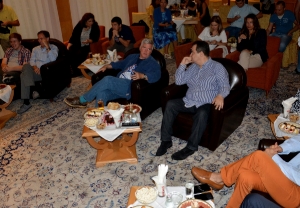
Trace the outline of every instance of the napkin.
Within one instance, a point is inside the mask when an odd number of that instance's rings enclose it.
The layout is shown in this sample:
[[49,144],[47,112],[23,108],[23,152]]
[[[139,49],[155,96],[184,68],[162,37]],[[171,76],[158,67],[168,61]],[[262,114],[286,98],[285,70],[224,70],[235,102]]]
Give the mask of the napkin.
[[114,51],[107,50],[108,56],[109,54],[110,59],[112,62],[116,62],[119,61],[116,49],[112,50]]
[[0,99],[7,103],[9,102],[10,97],[12,89],[11,88],[8,84],[6,87],[0,90]]
[[114,120],[116,127],[119,128],[121,123],[121,116],[124,110],[125,110],[124,108],[120,108],[116,110],[112,110],[108,109],[106,110],[110,113]]
[[283,113],[284,111],[284,117],[287,118],[289,112],[292,106],[292,105],[297,99],[296,97],[292,97],[288,99],[283,101],[282,104],[284,109]]
[[164,164],[162,164],[158,166],[158,175],[151,178],[155,181],[156,187],[158,191],[158,195],[160,196],[164,196],[166,195],[165,190],[166,192],[166,175],[168,171],[168,166]]

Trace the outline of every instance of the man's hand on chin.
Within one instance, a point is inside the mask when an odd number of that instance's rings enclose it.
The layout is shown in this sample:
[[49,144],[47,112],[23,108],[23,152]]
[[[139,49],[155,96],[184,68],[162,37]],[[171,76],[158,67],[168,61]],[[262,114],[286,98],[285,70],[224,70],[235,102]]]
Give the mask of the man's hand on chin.
[[224,97],[223,99],[222,94],[221,96],[220,94],[216,96],[213,101],[212,104],[214,104],[216,110],[221,110],[223,108],[224,102]]
[[181,64],[186,65],[192,62],[192,61],[191,57],[184,57],[181,62]]

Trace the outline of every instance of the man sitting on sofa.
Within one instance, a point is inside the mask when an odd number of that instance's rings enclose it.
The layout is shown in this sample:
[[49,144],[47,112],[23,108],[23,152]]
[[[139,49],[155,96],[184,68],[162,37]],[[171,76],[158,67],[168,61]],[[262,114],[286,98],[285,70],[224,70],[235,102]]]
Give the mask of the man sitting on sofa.
[[126,53],[129,49],[133,48],[133,46],[136,41],[133,35],[133,33],[130,27],[126,25],[122,24],[122,21],[120,17],[113,17],[111,21],[112,28],[110,28],[109,33],[109,41],[110,45],[108,49],[111,50],[115,49],[118,51],[116,52],[121,52]]
[[[50,62],[55,61],[58,55],[58,50],[57,46],[49,43],[50,35],[48,31],[42,31],[37,32],[38,40],[40,45],[33,48],[30,61],[30,64],[25,64],[22,69],[22,72],[20,76],[21,80],[21,97],[24,101],[23,105],[17,111],[18,114],[22,114],[31,108],[32,106],[29,101],[30,97],[30,87],[35,85],[35,81],[41,81],[42,79],[40,72],[41,66]],[[33,99],[39,98],[39,92],[34,91],[32,95]]]
[[93,86],[88,92],[79,97],[69,98],[65,98],[64,101],[66,104],[72,107],[86,107],[88,102],[92,102],[96,98],[96,107],[98,101],[102,100],[106,106],[108,101],[120,98],[126,98],[127,100],[131,98],[131,84],[133,80],[144,79],[151,83],[155,83],[160,79],[161,75],[160,65],[157,62],[151,55],[153,48],[153,41],[146,38],[142,40],[140,47],[140,54],[132,54],[128,56],[124,60],[117,62],[112,62],[111,64],[103,66],[99,71],[103,72],[107,69],[121,69],[117,77],[111,76],[106,76],[101,80],[95,84]]
[[225,27],[225,31],[229,32],[229,37],[235,37],[237,40],[239,36],[239,33],[244,23],[244,19],[247,15],[252,13],[256,15],[258,19],[259,18],[260,18],[264,15],[254,7],[250,5],[246,4],[245,4],[244,0],[237,0],[235,1],[236,5],[231,8],[229,12],[227,18],[227,22],[231,25],[226,28]]
[[[175,99],[168,101],[164,114],[161,129],[161,143],[156,153],[156,156],[163,156],[172,145],[172,125],[177,116],[181,112],[189,113],[193,114],[193,121],[192,132],[188,140],[187,146],[183,149],[175,153],[171,157],[175,160],[182,160],[193,154],[194,152],[198,150],[198,145],[206,127],[212,103],[218,111],[223,108],[224,98],[230,93],[229,77],[226,69],[219,63],[212,60],[209,56],[209,52],[210,52],[208,43],[204,41],[197,41],[193,43],[190,56],[183,58],[175,74],[175,81],[176,85],[182,85],[186,84],[188,87],[187,93],[183,99]],[[191,62],[191,66],[187,67]]]
[[[267,29],[267,35],[278,37],[281,39],[281,40],[278,52],[284,52],[286,48],[292,39],[292,35],[297,29],[298,31],[298,24],[293,13],[294,12],[288,11],[290,10],[285,10],[285,2],[283,1],[277,1],[275,9],[275,13],[271,15],[269,25]],[[271,33],[274,25],[276,25],[275,32]],[[292,25],[295,24],[295,27]]]

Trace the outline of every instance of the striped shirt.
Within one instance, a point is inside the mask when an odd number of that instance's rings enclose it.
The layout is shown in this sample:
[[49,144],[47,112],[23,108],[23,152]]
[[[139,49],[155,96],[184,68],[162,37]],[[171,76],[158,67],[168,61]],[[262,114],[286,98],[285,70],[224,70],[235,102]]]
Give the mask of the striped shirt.
[[211,103],[216,96],[220,94],[224,98],[229,94],[230,90],[229,79],[227,70],[219,63],[209,58],[208,61],[204,63],[201,69],[198,65],[194,63],[189,66],[186,71],[186,65],[180,65],[176,72],[175,77],[175,81],[176,85],[182,85],[187,84],[188,88],[186,95],[183,99],[186,107],[191,107],[195,105],[197,108],[205,104]]

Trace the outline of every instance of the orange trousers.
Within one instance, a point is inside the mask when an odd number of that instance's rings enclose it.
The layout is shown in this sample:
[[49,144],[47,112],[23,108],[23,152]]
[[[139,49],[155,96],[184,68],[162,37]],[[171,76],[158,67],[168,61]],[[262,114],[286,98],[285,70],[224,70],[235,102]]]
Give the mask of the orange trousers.
[[228,202],[227,207],[232,208],[236,208],[240,206],[244,199],[252,190],[256,190],[261,191],[267,193],[280,205],[284,207],[294,208],[300,206],[300,187],[285,176],[277,164],[273,161],[271,157],[264,152],[258,150],[247,156],[233,163],[226,166],[221,169],[221,176],[225,185],[230,186],[235,183],[235,188],[233,193],[231,197]]

